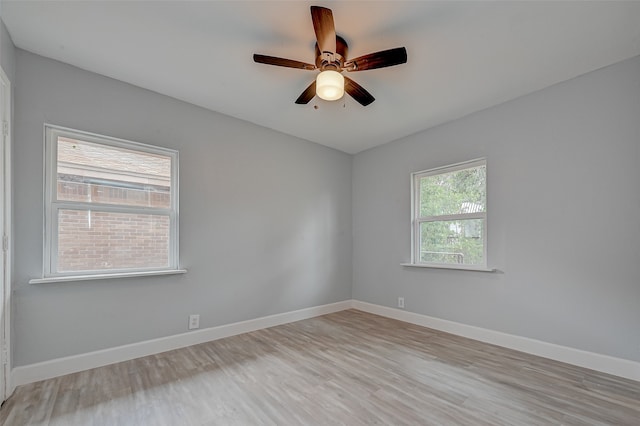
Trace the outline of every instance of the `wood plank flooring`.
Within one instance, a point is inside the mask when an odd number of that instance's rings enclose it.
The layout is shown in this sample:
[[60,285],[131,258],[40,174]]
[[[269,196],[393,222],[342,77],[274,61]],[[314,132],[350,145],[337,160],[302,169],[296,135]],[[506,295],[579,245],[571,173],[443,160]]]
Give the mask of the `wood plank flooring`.
[[19,387],[0,410],[0,424],[8,426],[29,425],[312,425],[622,425],[640,425],[640,382],[631,381],[354,310],[348,310],[324,316],[107,366]]

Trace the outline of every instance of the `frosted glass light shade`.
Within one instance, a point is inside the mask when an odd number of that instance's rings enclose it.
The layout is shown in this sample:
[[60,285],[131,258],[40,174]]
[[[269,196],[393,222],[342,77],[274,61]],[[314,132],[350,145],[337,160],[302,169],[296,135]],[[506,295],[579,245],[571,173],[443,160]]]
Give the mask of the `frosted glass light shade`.
[[316,80],[316,95],[322,99],[331,101],[340,99],[344,94],[344,78],[342,74],[336,71],[331,70],[327,70],[319,73]]

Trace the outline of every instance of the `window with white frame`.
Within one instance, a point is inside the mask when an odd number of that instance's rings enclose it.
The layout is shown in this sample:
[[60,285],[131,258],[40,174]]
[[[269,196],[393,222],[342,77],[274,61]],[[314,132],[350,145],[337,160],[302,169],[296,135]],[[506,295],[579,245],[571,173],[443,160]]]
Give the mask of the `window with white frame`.
[[487,239],[486,225],[487,221],[486,190],[486,160],[481,159],[419,172],[412,173],[412,224],[413,228],[412,243],[412,264],[467,268],[471,267],[486,268]]
[[54,126],[45,125],[45,220],[44,277],[113,274],[151,271],[178,270],[178,151]]

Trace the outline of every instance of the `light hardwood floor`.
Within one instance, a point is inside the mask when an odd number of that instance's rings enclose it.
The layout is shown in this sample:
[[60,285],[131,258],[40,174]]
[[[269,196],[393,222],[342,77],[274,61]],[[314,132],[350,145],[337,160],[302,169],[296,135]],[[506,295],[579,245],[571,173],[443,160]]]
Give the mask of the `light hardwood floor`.
[[640,382],[631,381],[354,310],[341,312],[112,365],[19,387],[0,410],[0,424],[9,426],[24,425],[321,425],[403,424],[414,425],[640,425]]

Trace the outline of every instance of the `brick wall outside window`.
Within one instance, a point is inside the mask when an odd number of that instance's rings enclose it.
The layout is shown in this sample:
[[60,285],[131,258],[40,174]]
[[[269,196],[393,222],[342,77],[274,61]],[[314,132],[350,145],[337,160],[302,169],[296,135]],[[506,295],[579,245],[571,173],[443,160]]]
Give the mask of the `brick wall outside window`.
[[[76,210],[60,210],[58,214],[58,271],[65,272],[88,270],[101,270],[153,267],[167,267],[169,248],[169,216]],[[71,182],[58,182],[58,195],[66,200],[99,202],[109,204],[121,204],[141,206],[162,207],[168,205],[170,194],[166,192],[153,192],[141,190]]]

